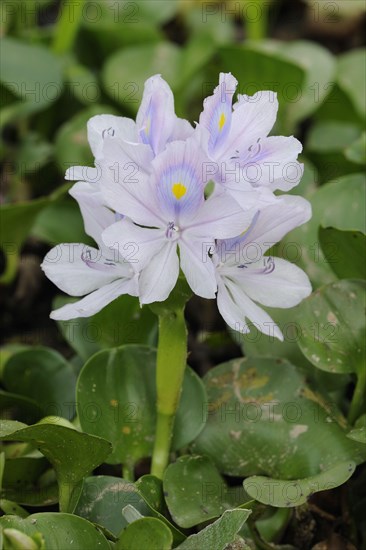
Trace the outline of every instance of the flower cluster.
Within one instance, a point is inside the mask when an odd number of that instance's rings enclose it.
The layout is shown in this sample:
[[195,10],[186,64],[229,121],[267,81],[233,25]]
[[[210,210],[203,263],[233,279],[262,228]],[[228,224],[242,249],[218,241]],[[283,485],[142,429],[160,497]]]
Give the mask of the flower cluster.
[[95,168],[77,166],[67,170],[66,179],[78,181],[69,192],[78,201],[87,233],[95,240],[98,248],[77,244],[58,245],[48,253],[42,265],[47,277],[67,294],[84,297],[53,312],[50,317],[63,320],[93,315],[117,297],[125,293],[139,297],[141,304],[164,301],[174,288],[181,270],[195,295],[209,299],[217,298],[218,307],[227,324],[235,330],[248,331],[246,319],[254,323],[263,333],[273,333],[282,340],[282,333],[269,316],[257,303],[271,307],[288,308],[297,304],[312,291],[305,273],[292,263],[264,254],[288,232],[307,221],[311,215],[310,204],[301,197],[274,192],[287,191],[299,183],[304,168],[296,159],[302,148],[300,142],[293,137],[267,136],[275,123],[278,106],[276,95],[269,91],[258,92],[254,96],[238,95],[237,101],[232,104],[237,82],[231,74],[221,74],[219,84],[212,95],[205,100],[203,110],[195,127],[175,115],[173,93],[159,74],[147,80],[136,120],[108,115],[94,116],[88,123],[88,137],[95,160]]

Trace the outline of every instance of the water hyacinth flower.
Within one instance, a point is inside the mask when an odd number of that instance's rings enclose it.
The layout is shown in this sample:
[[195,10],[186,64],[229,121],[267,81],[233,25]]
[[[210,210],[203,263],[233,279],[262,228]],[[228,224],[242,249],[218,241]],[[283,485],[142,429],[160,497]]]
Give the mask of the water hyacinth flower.
[[[140,150],[139,158],[134,158],[140,169],[136,172],[137,182],[121,176],[116,181],[114,170],[102,180],[102,190],[107,202],[123,212],[128,219],[124,219],[107,228],[103,234],[104,242],[110,247],[115,247],[123,257],[129,258],[131,244],[135,243],[136,247],[134,258],[140,268],[139,289],[140,303],[148,303],[165,300],[175,285],[181,268],[193,292],[205,298],[214,298],[217,289],[214,266],[208,253],[216,238],[229,238],[246,228],[251,218],[252,213],[245,213],[232,197],[224,192],[211,197],[205,200],[204,191],[207,182],[205,178],[205,164],[208,160],[194,136],[184,141],[178,141],[168,144],[164,152],[152,159],[149,150]],[[105,159],[108,163],[108,153],[113,158],[119,158],[122,165],[129,164],[131,157],[131,146],[115,141],[105,144]],[[179,247],[179,259],[177,253]]]
[[[98,244],[98,249],[77,245],[61,245],[49,252],[42,266],[47,276],[64,291],[73,295],[89,295],[76,303],[65,306],[52,314],[53,318],[63,319],[91,315],[122,293],[138,296],[141,304],[164,301],[175,286],[181,269],[194,293],[213,300],[217,296],[219,310],[230,327],[243,332],[247,331],[246,318],[255,323],[262,332],[273,330],[274,322],[256,303],[278,307],[292,307],[310,293],[310,285],[306,275],[297,267],[281,259],[264,256],[265,251],[292,229],[310,219],[310,205],[304,198],[274,195],[275,190],[285,191],[299,183],[303,166],[296,160],[302,145],[293,137],[267,137],[276,119],[278,104],[274,92],[260,92],[251,98],[239,95],[236,103],[232,104],[237,82],[233,75],[221,73],[219,85],[207,100],[195,129],[186,121],[175,116],[173,95],[167,83],[158,74],[147,80],[136,120],[108,115],[95,116],[88,122],[88,137],[95,159],[95,168],[73,167],[66,172],[66,179],[79,179],[70,192],[79,203],[87,232]],[[62,252],[59,261],[55,261],[57,248],[68,250],[75,246],[76,261],[68,263],[67,252]],[[259,247],[262,255],[254,260],[246,254],[252,244]],[[210,179],[215,183],[214,192],[206,199],[205,188]],[[261,177],[250,176],[249,168],[255,165]],[[281,332],[275,326],[274,335],[281,339]],[[233,248],[240,258],[233,261]],[[282,176],[291,173],[290,183]]]
[[290,196],[283,196],[275,203],[267,206],[257,212],[247,231],[235,238],[217,241],[213,256],[218,282],[217,304],[220,312],[227,324],[233,329],[242,333],[249,333],[249,328],[243,319],[248,318],[262,333],[284,340],[281,331],[268,314],[255,303],[257,302],[267,307],[288,308],[295,306],[311,293],[311,284],[306,274],[295,265],[283,259],[264,255],[269,248],[279,241],[291,230],[308,221],[311,216],[311,209],[308,201],[300,197]]
[[64,292],[72,296],[86,296],[80,300],[64,306],[52,312],[50,316],[56,320],[67,320],[79,317],[88,317],[97,313],[109,303],[121,295],[126,293],[137,297],[138,291],[137,279],[138,275],[133,265],[121,258],[115,250],[110,250],[106,247],[101,238],[102,231],[115,221],[115,214],[100,202],[100,192],[94,188],[92,184],[85,182],[79,182],[70,190],[70,194],[78,201],[84,221],[86,233],[92,237],[98,245],[98,249],[84,244],[76,243],[68,243],[57,245],[48,252],[41,266],[47,277]]
[[[300,182],[303,172],[303,165],[296,160],[302,149],[301,143],[294,137],[275,136],[267,137],[275,123],[278,109],[278,101],[275,93],[271,91],[261,91],[251,96],[239,94],[236,102],[231,104],[238,82],[230,73],[221,73],[219,83],[212,96],[205,99],[204,108],[199,119],[199,125],[207,129],[211,135],[208,144],[208,155],[217,164],[212,172],[212,179],[218,184],[229,190],[232,195],[243,207],[247,207],[249,200],[267,202],[271,202],[273,198],[272,192],[276,190],[288,191]],[[258,192],[250,194],[254,189]]]

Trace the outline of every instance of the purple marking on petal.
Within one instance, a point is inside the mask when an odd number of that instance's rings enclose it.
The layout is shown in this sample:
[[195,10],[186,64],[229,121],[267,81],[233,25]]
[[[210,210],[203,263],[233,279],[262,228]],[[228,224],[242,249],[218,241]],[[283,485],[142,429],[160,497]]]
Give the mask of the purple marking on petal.
[[[269,256],[270,257],[264,257],[263,259],[263,263],[264,267],[261,269],[257,269],[249,271],[251,275],[255,274],[259,274],[266,275],[272,273],[275,269],[275,262],[273,257]],[[253,263],[257,263],[255,262],[247,262],[249,263],[238,265],[237,267],[241,269],[246,268]]]
[[82,260],[89,268],[104,272],[111,271],[111,268],[115,268],[116,264],[111,260],[107,259],[102,263],[92,260],[91,257],[90,250],[87,250],[81,254],[81,258]]
[[121,220],[125,218],[126,217],[122,214],[118,212],[115,212],[115,220],[116,222]]

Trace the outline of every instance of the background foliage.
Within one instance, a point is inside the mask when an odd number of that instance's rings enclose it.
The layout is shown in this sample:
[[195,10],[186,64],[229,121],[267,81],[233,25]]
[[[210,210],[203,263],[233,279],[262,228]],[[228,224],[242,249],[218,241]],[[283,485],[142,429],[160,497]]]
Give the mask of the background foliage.
[[[365,342],[365,130],[365,52],[362,32],[365,8],[362,0],[296,0],[203,2],[196,0],[67,0],[4,0],[1,5],[1,131],[0,152],[2,180],[1,242],[2,328],[4,344],[1,350],[0,421],[0,538],[5,549],[115,548],[121,550],[182,548],[208,550],[256,548],[366,548],[365,531],[361,524],[366,477]],[[174,90],[177,115],[197,121],[204,97],[212,93],[220,71],[230,71],[238,78],[240,94],[271,88],[278,93],[280,108],[274,134],[296,135],[304,145],[305,176],[294,192],[310,199],[314,217],[276,246],[276,253],[300,265],[311,277],[314,293],[295,309],[270,311],[286,336],[283,344],[254,330],[246,336],[227,330],[211,302],[193,298],[186,309],[190,354],[174,435],[172,461],[162,482],[148,473],[155,427],[155,349],[158,326],[154,314],[131,297],[120,298],[92,318],[56,323],[47,318],[52,307],[68,301],[43,276],[38,265],[50,246],[64,242],[88,242],[77,205],[68,195],[63,176],[68,166],[92,164],[85,124],[92,115],[106,113],[135,117],[146,78],[160,72]]]

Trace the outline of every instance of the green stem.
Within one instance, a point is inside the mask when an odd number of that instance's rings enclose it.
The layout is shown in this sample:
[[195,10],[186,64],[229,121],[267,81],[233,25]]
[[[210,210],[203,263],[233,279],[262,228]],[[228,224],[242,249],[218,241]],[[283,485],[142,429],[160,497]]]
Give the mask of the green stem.
[[134,469],[132,465],[130,464],[123,464],[122,467],[122,475],[123,479],[127,481],[134,482],[135,478],[134,477]]
[[255,0],[246,6],[244,3],[243,9],[244,11],[246,36],[248,40],[254,40],[256,41],[265,39],[267,34],[268,5],[268,1],[263,2],[263,0]]
[[186,363],[187,351],[187,332],[184,317],[184,305],[171,310],[162,308],[159,312],[159,338],[157,358],[157,372],[156,376],[157,394],[157,422],[156,435],[153,453],[151,473],[161,479],[168,463],[172,434],[176,412],[179,404],[180,397]]
[[366,369],[362,366],[357,376],[358,376],[348,415],[348,421],[352,426],[360,415],[361,415],[363,406],[366,387]]
[[72,48],[78,31],[82,16],[85,0],[67,0],[62,4],[60,17],[56,27],[55,33],[52,46],[52,49],[55,54],[60,55],[70,52]]

